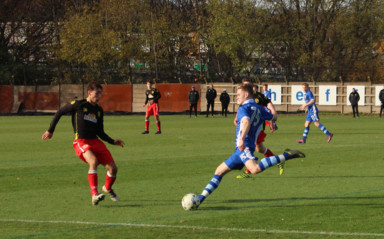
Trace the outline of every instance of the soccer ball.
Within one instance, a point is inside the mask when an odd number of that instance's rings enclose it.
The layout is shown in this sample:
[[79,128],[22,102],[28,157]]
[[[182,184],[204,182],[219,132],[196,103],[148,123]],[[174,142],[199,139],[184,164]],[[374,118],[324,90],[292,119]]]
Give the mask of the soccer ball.
[[199,200],[198,196],[192,193],[188,193],[182,198],[181,203],[184,210],[197,210],[200,204],[200,200]]

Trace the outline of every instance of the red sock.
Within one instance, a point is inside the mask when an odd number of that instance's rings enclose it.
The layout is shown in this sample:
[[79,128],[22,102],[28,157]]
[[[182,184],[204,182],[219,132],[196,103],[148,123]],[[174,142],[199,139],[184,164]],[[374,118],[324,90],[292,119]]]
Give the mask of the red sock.
[[145,121],[145,130],[148,131],[149,127],[149,121]]
[[270,122],[266,120],[265,123],[265,125],[270,127]]
[[105,188],[109,191],[112,187],[112,186],[114,183],[116,179],[116,176],[112,176],[108,174],[110,173],[107,173],[106,176]]
[[249,174],[251,174],[251,171],[247,169],[246,168],[246,173]]
[[269,157],[274,156],[273,152],[268,149],[267,149],[266,153],[264,155],[265,157]]
[[161,124],[159,120],[158,122],[156,122],[157,127],[158,131],[161,131]]
[[89,185],[91,190],[91,194],[92,196],[96,194],[98,194],[98,188],[97,190],[98,184],[98,180],[97,171],[95,170],[90,170],[88,173],[88,177]]

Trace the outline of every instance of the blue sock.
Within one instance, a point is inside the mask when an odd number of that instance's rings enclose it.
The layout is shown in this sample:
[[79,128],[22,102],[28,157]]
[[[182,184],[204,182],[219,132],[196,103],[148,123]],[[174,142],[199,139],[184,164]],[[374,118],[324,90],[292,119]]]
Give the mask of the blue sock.
[[304,140],[302,141],[305,141],[309,132],[310,127],[309,129],[309,127],[305,127],[305,128],[302,139]]
[[323,133],[324,133],[328,136],[330,136],[330,132],[328,131],[324,125],[320,124],[318,125],[320,126],[318,126],[321,131],[322,129]]
[[289,159],[289,154],[285,153],[281,154],[283,155],[277,155],[269,157],[268,157],[261,159],[259,163],[258,164],[261,170],[262,171],[263,171],[268,168],[273,166],[281,162],[283,162]]
[[199,197],[200,203],[202,203],[205,199],[207,197],[219,186],[220,182],[221,182],[222,176],[218,175],[215,174],[208,184],[207,185]]

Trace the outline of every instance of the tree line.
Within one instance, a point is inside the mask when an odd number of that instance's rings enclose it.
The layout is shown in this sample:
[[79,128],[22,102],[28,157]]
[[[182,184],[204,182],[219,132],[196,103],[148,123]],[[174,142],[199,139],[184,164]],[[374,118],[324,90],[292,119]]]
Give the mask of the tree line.
[[102,80],[106,83],[138,83],[148,79],[154,79],[158,82],[174,83],[240,82],[244,76],[256,81],[362,81],[383,82],[384,0],[139,0],[133,1],[117,0],[4,0],[0,4],[0,84],[22,84],[27,85],[69,83],[82,83],[92,80]]

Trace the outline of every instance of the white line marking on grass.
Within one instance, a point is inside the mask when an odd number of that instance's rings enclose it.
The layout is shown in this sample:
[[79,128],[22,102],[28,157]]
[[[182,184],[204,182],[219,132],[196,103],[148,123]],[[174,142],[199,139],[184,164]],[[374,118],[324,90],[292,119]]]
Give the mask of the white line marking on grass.
[[223,231],[248,232],[255,232],[277,234],[297,234],[320,235],[330,235],[345,236],[376,237],[384,237],[384,233],[375,233],[341,232],[312,231],[285,230],[260,229],[244,228],[223,228],[192,226],[163,225],[149,224],[120,223],[110,223],[94,222],[72,221],[52,221],[34,220],[12,219],[1,219],[0,217],[0,222],[10,222],[33,223],[58,224],[66,224],[89,225],[112,226],[135,227],[161,228],[178,229],[202,230]]

